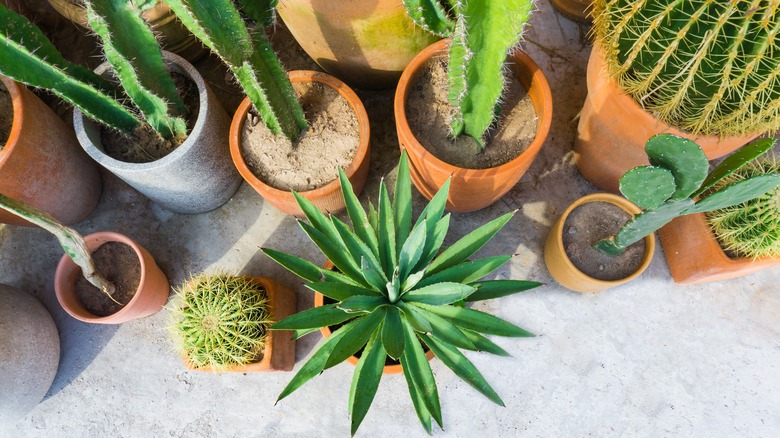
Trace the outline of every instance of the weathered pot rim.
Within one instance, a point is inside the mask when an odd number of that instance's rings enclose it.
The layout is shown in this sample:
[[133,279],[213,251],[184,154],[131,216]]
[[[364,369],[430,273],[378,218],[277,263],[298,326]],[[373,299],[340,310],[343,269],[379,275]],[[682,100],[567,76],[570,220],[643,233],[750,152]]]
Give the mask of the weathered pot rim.
[[[326,73],[308,70],[295,70],[287,73],[291,82],[316,82],[328,86],[336,91],[347,101],[357,117],[359,136],[359,142],[354,157],[345,171],[346,176],[350,178],[355,174],[368,153],[370,138],[370,129],[368,115],[362,102],[355,92],[342,81]],[[269,185],[256,176],[249,168],[241,153],[241,140],[243,129],[247,114],[253,105],[247,96],[241,103],[234,114],[230,128],[230,150],[235,164],[243,178],[250,182],[253,186],[274,197],[288,195],[292,191],[279,189]],[[319,197],[338,191],[341,187],[338,177],[336,175],[335,179],[324,185],[311,190],[297,192],[308,197]]]
[[[179,160],[193,149],[199,141],[206,127],[209,115],[207,86],[202,76],[188,61],[174,53],[162,50],[162,56],[169,71],[181,74],[196,84],[199,96],[199,112],[191,130],[185,141],[164,157],[148,163],[132,163],[118,160],[105,153],[100,147],[92,142],[84,129],[85,124],[100,126],[99,122],[86,118],[75,106],[73,114],[74,129],[81,145],[94,160],[108,167],[123,170],[146,171],[165,166],[172,162]],[[104,62],[94,70],[96,74],[100,75],[110,70],[109,62]]]
[[4,145],[0,151],[0,166],[2,166],[14,149],[19,140],[23,123],[24,114],[21,93],[21,88],[25,86],[8,77],[0,75],[0,80],[8,91],[12,104],[13,117],[10,131]]
[[[456,173],[464,178],[473,179],[492,177],[492,173],[516,167],[522,156],[528,153],[538,153],[547,138],[552,122],[552,105],[544,105],[540,115],[534,107],[539,122],[536,135],[530,145],[513,159],[500,165],[488,168],[480,169],[463,168],[448,163],[431,154],[421,142],[414,137],[417,142],[426,152],[426,161],[431,165],[450,173]],[[406,100],[416,80],[422,72],[422,68],[428,60],[438,56],[445,55],[450,42],[450,38],[440,40],[427,47],[414,57],[401,76],[394,97],[394,115],[399,130],[405,130],[413,134],[406,116]],[[520,68],[527,70],[535,79],[540,81],[544,102],[552,102],[552,94],[547,80],[538,64],[524,51],[517,49],[507,57],[507,64],[514,60],[513,69]]]

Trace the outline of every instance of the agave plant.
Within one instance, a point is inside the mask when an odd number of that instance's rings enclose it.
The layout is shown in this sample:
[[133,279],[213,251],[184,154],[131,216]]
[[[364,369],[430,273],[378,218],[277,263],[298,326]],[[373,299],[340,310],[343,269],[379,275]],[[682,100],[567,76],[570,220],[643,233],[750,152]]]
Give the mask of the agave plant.
[[418,418],[427,431],[431,432],[431,417],[442,426],[441,412],[436,384],[424,350],[428,349],[457,375],[492,401],[503,406],[503,401],[472,363],[459,350],[483,351],[504,356],[509,354],[483,335],[530,337],[532,333],[494,316],[466,307],[462,303],[501,297],[536,287],[540,283],[515,280],[479,280],[510,260],[511,256],[497,256],[468,260],[512,218],[514,212],[508,213],[478,228],[440,252],[451,217],[443,214],[450,184],[448,180],[412,225],[411,188],[408,162],[404,152],[400,162],[394,198],[391,202],[385,183],[381,181],[377,208],[370,203],[368,213],[363,209],[343,171],[338,172],[352,228],[335,216],[327,217],[300,195],[295,196],[309,223],[299,221],[299,225],[335,266],[335,271],[321,268],[303,259],[264,247],[266,254],[292,272],[310,282],[307,287],[336,302],[290,316],[274,325],[273,330],[293,330],[296,338],[326,326],[340,326],[317,349],[278,397],[284,399],[316,375],[361,351],[350,388],[349,407],[353,435],[367,413],[377,389],[387,357],[400,362]]

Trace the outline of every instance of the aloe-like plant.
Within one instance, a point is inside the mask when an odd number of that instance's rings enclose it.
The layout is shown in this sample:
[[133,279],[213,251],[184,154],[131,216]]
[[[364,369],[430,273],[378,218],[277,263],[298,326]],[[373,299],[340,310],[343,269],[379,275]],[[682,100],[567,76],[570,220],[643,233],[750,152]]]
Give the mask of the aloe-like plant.
[[96,271],[94,263],[91,257],[91,253],[87,247],[83,238],[77,231],[60,223],[49,214],[34,207],[0,194],[0,207],[14,215],[44,229],[56,237],[66,254],[81,268],[82,274],[92,285],[111,297],[115,291],[115,285],[106,279]]
[[[294,143],[308,128],[305,115],[285,72],[271,45],[260,32],[251,35],[232,0],[213,0],[206,2],[199,0],[163,0],[190,31],[224,61],[233,73],[269,130],[274,134],[283,134]],[[244,8],[249,10],[257,20],[264,24],[272,20],[275,0],[241,1]]]
[[504,89],[504,66],[509,50],[519,42],[526,23],[530,17],[533,7],[533,0],[403,0],[407,12],[414,22],[426,30],[440,36],[452,36],[449,51],[448,78],[448,99],[456,111],[450,123],[453,136],[466,134],[475,140],[480,150],[485,147],[486,133],[500,112],[501,97]]
[[630,220],[613,236],[598,242],[595,247],[605,253],[618,256],[629,246],[659,229],[678,216],[696,213],[702,213],[725,208],[751,200],[780,186],[780,174],[765,174],[743,179],[724,186],[715,186],[722,180],[774,147],[776,140],[771,138],[762,139],[745,146],[724,160],[708,175],[709,163],[700,147],[690,140],[669,134],[658,134],[649,139],[645,147],[651,165],[635,167],[624,174],[620,181],[620,192],[644,211]]
[[358,429],[375,395],[387,356],[400,362],[418,418],[427,431],[431,433],[431,417],[442,426],[441,412],[436,384],[424,351],[424,345],[457,375],[492,401],[502,406],[503,402],[477,369],[458,349],[482,351],[505,356],[509,354],[483,334],[516,337],[535,336],[530,332],[489,314],[466,307],[462,303],[501,297],[539,286],[537,282],[514,280],[479,280],[510,260],[512,256],[498,256],[468,260],[512,218],[514,212],[508,213],[480,227],[440,252],[450,221],[450,214],[443,215],[450,184],[448,180],[413,224],[409,165],[404,152],[400,161],[394,197],[391,202],[384,180],[380,184],[377,208],[370,204],[368,213],[362,208],[345,174],[340,169],[339,178],[352,228],[335,216],[327,217],[300,195],[295,196],[309,223],[299,221],[299,225],[334,265],[337,270],[324,269],[300,258],[267,248],[261,249],[271,258],[292,272],[310,282],[306,287],[336,302],[298,313],[276,323],[272,330],[293,330],[296,338],[324,327],[340,325],[316,350],[279,396],[280,401],[322,371],[342,362],[362,349],[353,377],[349,398],[352,435]]

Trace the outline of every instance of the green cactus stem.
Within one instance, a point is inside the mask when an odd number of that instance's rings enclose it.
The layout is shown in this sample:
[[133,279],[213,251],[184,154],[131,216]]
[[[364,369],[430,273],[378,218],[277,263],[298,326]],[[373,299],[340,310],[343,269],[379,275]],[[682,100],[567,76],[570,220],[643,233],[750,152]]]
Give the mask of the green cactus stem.
[[75,230],[62,224],[47,213],[38,209],[0,194],[0,208],[5,210],[29,222],[42,228],[55,236],[65,252],[82,270],[82,275],[94,286],[111,297],[115,291],[115,286],[96,271],[90,252],[87,247],[82,236]]
[[431,33],[441,37],[445,37],[450,36],[455,28],[455,23],[453,19],[449,17],[448,13],[444,6],[440,4],[438,0],[402,0],[404,5],[410,18],[420,27]]
[[17,14],[0,4],[0,73],[30,86],[42,88],[50,91],[77,108],[87,116],[113,128],[128,134],[141,125],[141,121],[112,97],[117,94],[111,85],[89,70],[66,61],[39,29],[25,18]]
[[141,11],[132,2],[125,0],[85,0],[88,22],[91,28],[102,40],[104,52],[126,93],[141,112],[151,127],[164,139],[174,138],[178,141],[183,141],[187,135],[187,124],[182,116],[187,112],[184,103],[179,96],[173,81],[164,64],[159,46],[152,32],[140,15]]
[[275,134],[283,134],[294,143],[308,127],[303,110],[297,99],[292,86],[270,44],[263,36],[258,34],[252,38],[233,3],[229,0],[214,0],[207,2],[196,0],[163,0],[189,30],[224,61],[234,74],[269,130]]
[[274,25],[276,20],[275,17],[275,9],[278,3],[278,0],[236,0],[240,7],[241,12],[256,22],[258,26],[264,27]]
[[593,9],[594,25],[593,30],[597,43],[603,49],[609,75],[643,107],[666,123],[694,133],[727,136],[780,130],[780,12],[777,1],[759,0],[729,1],[694,0],[682,1],[663,1],[595,0]]

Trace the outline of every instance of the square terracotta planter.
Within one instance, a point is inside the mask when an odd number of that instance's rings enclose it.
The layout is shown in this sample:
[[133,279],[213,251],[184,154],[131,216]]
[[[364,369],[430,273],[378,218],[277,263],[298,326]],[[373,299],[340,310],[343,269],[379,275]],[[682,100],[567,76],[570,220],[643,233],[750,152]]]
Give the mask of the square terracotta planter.
[[780,265],[780,258],[760,258],[755,260],[748,258],[731,258],[724,252],[707,223],[705,215],[701,213],[678,217],[664,227],[659,230],[659,237],[674,281],[679,284],[694,284],[728,279],[747,275],[772,266]]

